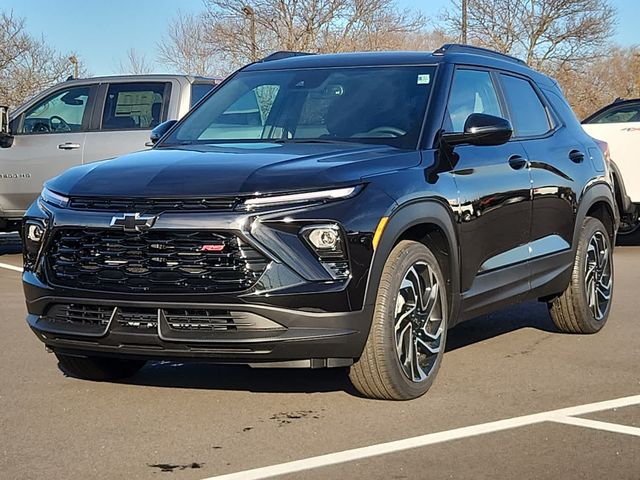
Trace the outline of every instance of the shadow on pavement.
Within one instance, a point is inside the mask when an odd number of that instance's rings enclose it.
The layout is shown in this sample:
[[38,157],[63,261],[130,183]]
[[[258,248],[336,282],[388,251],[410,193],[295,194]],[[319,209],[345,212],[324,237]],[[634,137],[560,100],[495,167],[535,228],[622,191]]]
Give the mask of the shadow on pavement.
[[342,391],[355,396],[361,396],[350,384],[346,368],[320,369],[316,370],[306,369],[269,369],[265,368],[255,369],[241,365],[219,365],[199,363],[151,362],[134,377],[119,383],[159,387],[171,387],[195,389],[227,390],[269,393],[312,393]]
[[446,351],[451,351],[477,343],[514,331],[525,328],[530,328],[553,333],[560,333],[552,321],[548,312],[546,304],[534,301],[521,304],[461,323],[450,330],[448,334]]

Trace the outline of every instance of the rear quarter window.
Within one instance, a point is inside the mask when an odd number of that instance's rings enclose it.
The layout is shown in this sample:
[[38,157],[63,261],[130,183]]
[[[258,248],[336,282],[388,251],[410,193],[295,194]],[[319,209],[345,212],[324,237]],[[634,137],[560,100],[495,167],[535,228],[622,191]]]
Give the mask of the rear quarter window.
[[525,137],[542,135],[548,132],[551,128],[549,117],[545,107],[537,93],[529,81],[524,79],[504,74],[500,74],[501,81],[510,113],[514,129],[515,135],[519,137]]

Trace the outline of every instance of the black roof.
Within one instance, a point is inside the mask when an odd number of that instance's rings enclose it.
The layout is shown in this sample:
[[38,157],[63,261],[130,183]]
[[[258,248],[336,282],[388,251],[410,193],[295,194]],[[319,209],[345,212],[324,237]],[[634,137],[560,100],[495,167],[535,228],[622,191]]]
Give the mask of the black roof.
[[249,71],[259,71],[310,68],[346,67],[371,66],[415,65],[436,65],[442,63],[448,63],[490,67],[515,72],[528,76],[539,83],[554,85],[554,81],[548,77],[528,67],[524,62],[513,57],[489,50],[461,45],[445,45],[434,52],[414,51],[397,51],[365,52],[322,54],[303,54],[299,52],[292,52],[288,57],[287,52],[279,52],[275,55],[267,57],[263,60],[249,65],[242,70]]

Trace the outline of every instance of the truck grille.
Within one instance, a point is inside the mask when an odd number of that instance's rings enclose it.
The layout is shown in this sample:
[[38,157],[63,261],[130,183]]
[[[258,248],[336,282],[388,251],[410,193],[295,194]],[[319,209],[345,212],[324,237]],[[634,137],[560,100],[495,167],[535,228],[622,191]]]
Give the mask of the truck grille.
[[157,213],[170,210],[191,211],[211,210],[218,211],[229,211],[234,209],[238,202],[238,198],[230,197],[183,199],[155,199],[137,198],[74,197],[70,198],[69,207],[73,209],[97,211],[129,212],[133,211],[149,213]]
[[208,293],[240,291],[252,287],[264,271],[268,262],[266,258],[234,234],[227,232],[193,232],[176,230],[166,231],[130,232],[104,229],[64,229],[55,233],[47,258],[48,270],[52,283],[72,288],[114,292],[145,293]]

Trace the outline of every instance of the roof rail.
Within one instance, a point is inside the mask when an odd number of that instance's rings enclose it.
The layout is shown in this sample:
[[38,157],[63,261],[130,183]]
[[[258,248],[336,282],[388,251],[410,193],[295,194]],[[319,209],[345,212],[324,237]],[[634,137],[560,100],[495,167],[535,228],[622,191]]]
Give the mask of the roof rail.
[[445,44],[433,52],[433,55],[444,55],[448,53],[464,53],[477,54],[501,59],[524,65],[528,65],[524,61],[516,57],[485,48],[463,44]]
[[307,52],[287,51],[277,51],[261,59],[260,62],[265,62],[278,60],[287,58],[292,57],[300,56],[315,55],[312,53]]

